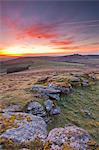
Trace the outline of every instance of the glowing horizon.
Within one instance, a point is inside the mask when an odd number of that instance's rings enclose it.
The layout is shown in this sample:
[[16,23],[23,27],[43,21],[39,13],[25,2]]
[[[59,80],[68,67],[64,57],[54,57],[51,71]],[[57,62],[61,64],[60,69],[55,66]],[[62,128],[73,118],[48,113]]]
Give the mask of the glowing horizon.
[[[29,47],[31,48],[28,48],[24,47],[26,48],[19,46],[21,47],[15,46],[17,47],[11,47],[4,49],[0,49],[0,56],[24,56],[28,55],[26,56],[39,55],[37,56],[42,55],[54,55],[58,54],[56,55],[61,54],[59,55],[63,54],[61,55],[66,54],[73,54],[77,53],[81,54],[85,54],[89,52],[90,54],[92,53],[99,54],[99,45],[97,46],[81,46],[77,48],[78,47],[58,47],[44,46],[40,45],[42,46],[36,46],[33,48]],[[94,51],[92,50],[95,49]]]

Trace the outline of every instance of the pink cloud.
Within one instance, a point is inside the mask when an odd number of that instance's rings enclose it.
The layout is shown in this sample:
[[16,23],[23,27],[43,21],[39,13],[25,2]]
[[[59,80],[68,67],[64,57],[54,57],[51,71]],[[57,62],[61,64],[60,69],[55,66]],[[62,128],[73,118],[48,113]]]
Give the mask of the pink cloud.
[[63,46],[70,45],[74,42],[73,41],[72,39],[65,39],[63,40],[62,40],[58,41],[60,40],[56,41],[56,40],[51,41],[51,44],[57,46]]
[[32,25],[32,26],[24,28],[22,31],[23,32],[21,32],[17,35],[17,39],[32,38],[46,39],[57,38],[59,36],[58,33],[53,32],[47,29],[49,28],[45,25]]

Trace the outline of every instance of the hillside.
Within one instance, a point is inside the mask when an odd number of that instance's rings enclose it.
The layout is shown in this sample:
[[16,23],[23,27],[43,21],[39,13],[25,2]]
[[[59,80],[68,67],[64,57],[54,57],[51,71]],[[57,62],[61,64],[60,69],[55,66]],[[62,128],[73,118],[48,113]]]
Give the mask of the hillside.
[[99,67],[99,55],[85,55],[73,54],[75,55],[63,56],[59,58],[61,62],[61,59],[63,61],[72,62],[84,64],[89,66],[98,67]]
[[21,57],[5,61],[1,61],[0,64],[1,68],[0,66],[0,72],[6,72],[6,70],[10,68],[11,69],[12,67],[12,69],[16,67],[18,68],[19,67],[24,67],[22,68],[26,67],[25,68],[29,66],[29,68],[33,68],[41,64],[45,66],[45,64],[48,64],[49,67],[52,68],[55,66],[61,66],[61,68],[65,67],[66,66],[67,68],[68,64],[70,66],[76,66],[74,65],[78,66],[76,64],[91,68],[93,67],[94,68],[99,68],[99,55],[83,55],[75,54],[73,55],[61,56],[57,56],[53,57],[47,56],[31,57]]
[[[1,88],[0,95],[0,119],[1,123],[0,130],[0,146],[5,149],[9,149],[13,150],[14,149],[18,150],[22,148],[27,148],[31,150],[37,149],[38,150],[41,148],[46,150],[50,150],[50,146],[54,145],[49,141],[44,145],[39,139],[33,140],[36,135],[38,137],[37,133],[39,132],[42,136],[40,136],[47,140],[53,140],[53,135],[55,142],[55,150],[57,146],[62,148],[59,149],[66,150],[72,150],[71,143],[75,150],[79,150],[79,146],[84,149],[84,145],[85,146],[93,147],[88,150],[90,150],[93,148],[98,148],[97,143],[99,142],[98,133],[98,127],[99,123],[98,116],[98,110],[99,104],[98,106],[99,92],[99,71],[92,73],[83,73],[83,70],[76,70],[72,69],[67,72],[67,70],[54,70],[47,70],[45,72],[43,67],[38,73],[36,69],[32,72],[27,71],[27,73],[23,72],[18,73],[14,74],[6,74],[0,77],[0,90]],[[45,94],[49,94],[45,92],[52,92],[49,97],[42,95],[43,89]],[[66,141],[65,145],[63,142],[60,146],[61,139],[61,135]],[[68,140],[68,144],[64,136],[65,133],[69,132],[65,136]],[[62,93],[59,95],[56,93],[61,91]],[[74,143],[72,140],[74,137],[76,140]],[[89,145],[86,145],[86,141],[89,141]],[[51,106],[52,111],[48,111]],[[85,143],[80,142],[84,139]],[[27,139],[30,139],[30,141],[26,142]],[[42,90],[41,94],[38,90]],[[34,90],[37,86],[37,91]],[[46,103],[50,101],[50,106],[49,104]],[[90,140],[90,135],[93,140]],[[54,89],[58,87],[58,90]],[[63,133],[61,130],[65,131]],[[79,145],[77,144],[79,141]],[[75,147],[76,143],[76,149]]]
[[59,61],[63,62],[61,61],[77,62],[81,60],[82,61],[83,60],[82,64],[83,62],[84,64],[84,60],[87,60],[85,61],[93,59],[94,60],[99,61],[99,55],[87,55],[73,54],[74,55],[59,56],[52,56],[54,57],[50,56],[42,56],[28,57],[24,57],[12,58],[14,57],[10,58],[8,59],[10,60],[5,60],[5,58],[3,62],[2,59],[0,62],[7,65],[8,64],[12,64],[23,63],[27,62],[25,63],[29,62],[38,61],[39,60],[40,62],[40,60],[55,61]]

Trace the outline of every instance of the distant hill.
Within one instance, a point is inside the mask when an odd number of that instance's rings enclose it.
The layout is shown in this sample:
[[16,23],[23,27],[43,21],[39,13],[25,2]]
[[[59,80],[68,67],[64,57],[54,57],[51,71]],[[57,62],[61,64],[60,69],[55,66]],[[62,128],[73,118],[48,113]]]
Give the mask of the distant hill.
[[74,55],[70,55],[62,56],[58,57],[58,61],[68,62],[75,63],[85,64],[85,65],[93,67],[99,67],[99,55],[87,55],[73,54]]
[[56,56],[44,56],[28,57],[20,57],[3,61],[1,59],[0,64],[0,69],[9,68],[18,66],[22,65],[20,66],[24,67],[29,65],[30,67],[32,63],[33,65],[33,62],[40,61],[44,61],[49,62],[47,61],[53,62],[51,61],[58,62],[67,62],[72,63],[85,64],[86,66],[93,67],[98,67],[99,69],[99,55],[86,55],[74,54],[72,55]]
[[84,55],[76,54],[72,54],[74,55],[71,55],[61,56],[66,59],[86,59],[95,58],[99,58],[99,55]]
[[11,60],[19,57],[14,57],[4,56],[0,56],[0,62],[3,61],[1,62]]
[[0,59],[2,60],[0,62],[4,62],[6,64],[15,63],[13,64],[22,62],[24,63],[27,62],[32,62],[37,60],[41,60],[56,61],[67,61],[71,62],[72,60],[72,62],[79,59],[99,59],[99,55],[86,55],[74,54],[72,55],[58,56],[42,56],[28,57],[15,57],[17,58],[13,57],[15,58],[12,57],[7,59],[8,58],[4,59]]

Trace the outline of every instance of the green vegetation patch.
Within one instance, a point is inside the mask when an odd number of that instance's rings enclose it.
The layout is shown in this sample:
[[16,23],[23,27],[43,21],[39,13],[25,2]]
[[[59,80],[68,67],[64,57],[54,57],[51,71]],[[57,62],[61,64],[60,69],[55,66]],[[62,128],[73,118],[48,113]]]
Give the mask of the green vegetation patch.
[[72,94],[62,96],[61,101],[58,102],[59,107],[60,105],[61,110],[61,114],[59,116],[55,116],[53,119],[53,124],[52,122],[50,126],[49,124],[49,130],[56,127],[63,127],[67,124],[69,123],[74,124],[85,129],[90,133],[94,140],[99,141],[98,132],[99,134],[99,117],[98,113],[99,107],[99,82],[98,80],[97,84],[86,88],[83,88],[79,87],[74,89],[73,93],[70,93]]

